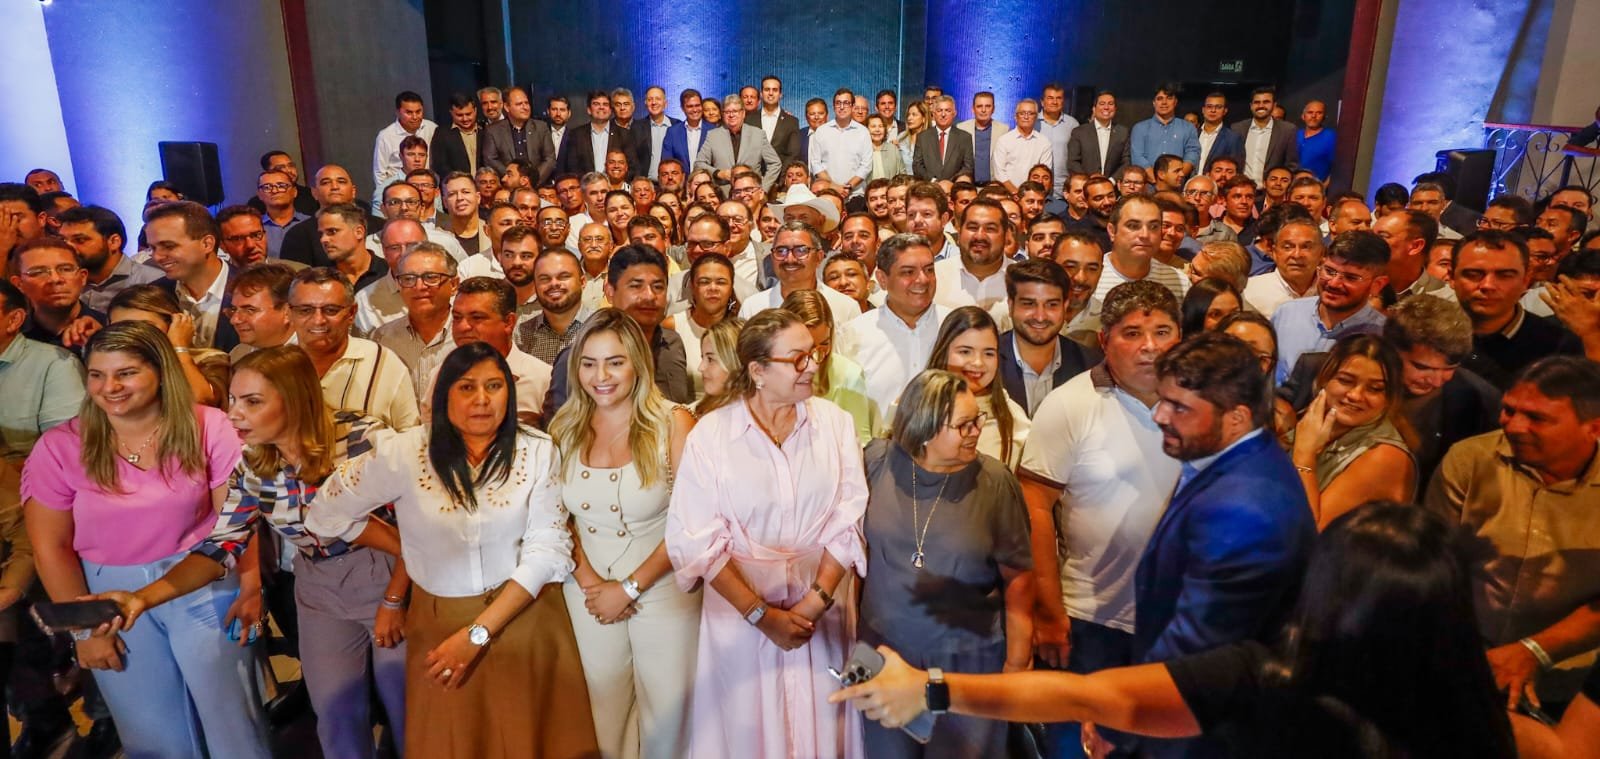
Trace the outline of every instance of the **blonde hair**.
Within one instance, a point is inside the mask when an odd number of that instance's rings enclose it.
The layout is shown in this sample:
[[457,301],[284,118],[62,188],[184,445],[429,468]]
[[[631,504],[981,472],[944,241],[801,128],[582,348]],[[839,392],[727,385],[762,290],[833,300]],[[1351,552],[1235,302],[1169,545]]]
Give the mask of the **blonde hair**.
[[[785,298],[780,307],[796,315],[808,329],[823,325],[827,326],[831,336],[836,330],[830,307],[820,291],[813,289],[803,289],[793,292]],[[819,362],[813,381],[814,392],[820,396],[826,396],[830,389],[828,372],[833,356],[831,350],[827,357]]]
[[[173,293],[151,284],[130,286],[119,292],[107,306],[107,315],[118,309],[141,311],[159,317],[163,329],[171,326],[173,316],[181,312],[181,307]],[[189,355],[213,391],[214,403],[208,404],[226,411],[231,374],[230,360],[227,353],[213,348],[190,347]]]
[[[332,413],[324,401],[319,378],[308,355],[298,346],[286,345],[255,351],[245,356],[234,367],[234,375],[250,370],[262,376],[282,398],[287,434],[298,440],[304,459],[298,474],[302,481],[320,483],[335,467],[336,432]],[[243,458],[253,473],[263,478],[273,478],[287,465],[278,446],[270,444],[245,446]]]
[[[738,346],[739,336],[745,324],[745,320],[729,316],[708,327],[701,339],[702,353],[708,345],[714,354],[717,362],[728,372],[730,378],[739,365],[738,354]],[[696,417],[701,416],[726,402],[718,399],[727,392],[726,384],[721,394],[708,395],[700,400],[694,410]]]
[[751,363],[764,362],[770,359],[772,346],[778,334],[791,326],[803,326],[801,319],[792,312],[779,308],[761,310],[744,324],[738,335],[736,364],[728,367],[730,375],[724,391],[718,395],[705,398],[697,409],[698,414],[703,415],[735,401],[747,398],[757,391],[749,370]]
[[592,336],[608,332],[617,336],[635,373],[635,383],[630,395],[632,414],[629,435],[629,446],[634,466],[642,484],[647,488],[665,480],[669,475],[665,451],[672,427],[672,404],[655,385],[653,360],[648,341],[639,326],[623,312],[614,308],[604,308],[591,316],[571,346],[567,368],[567,387],[571,390],[566,400],[551,420],[548,430],[559,450],[563,478],[578,465],[584,452],[595,440],[591,424],[596,406],[592,397],[583,388],[578,375],[583,349]]
[[[125,353],[155,370],[159,381],[157,400],[161,411],[156,434],[156,461],[164,478],[170,478],[169,462],[176,463],[178,471],[204,478],[207,463],[193,395],[172,346],[165,335],[153,325],[138,320],[110,325],[94,335],[85,348],[85,365],[98,353]],[[116,449],[115,436],[108,417],[91,396],[86,396],[80,409],[81,462],[89,479],[106,492],[121,493],[116,464],[120,456]]]

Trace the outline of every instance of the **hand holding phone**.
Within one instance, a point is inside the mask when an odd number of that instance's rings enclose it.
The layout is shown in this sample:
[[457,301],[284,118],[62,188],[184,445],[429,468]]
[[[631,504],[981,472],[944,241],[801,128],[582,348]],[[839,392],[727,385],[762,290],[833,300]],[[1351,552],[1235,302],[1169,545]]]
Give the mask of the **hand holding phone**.
[[[858,641],[852,651],[850,659],[845,663],[843,672],[830,666],[827,671],[843,686],[848,687],[867,682],[878,675],[885,665],[885,659],[880,653],[868,644]],[[937,717],[932,712],[925,710],[901,728],[904,732],[919,743],[924,744],[928,743]]]
[[110,623],[121,615],[121,610],[117,603],[109,600],[87,600],[60,603],[44,602],[32,604],[31,615],[45,634],[70,633],[81,631],[90,631]]

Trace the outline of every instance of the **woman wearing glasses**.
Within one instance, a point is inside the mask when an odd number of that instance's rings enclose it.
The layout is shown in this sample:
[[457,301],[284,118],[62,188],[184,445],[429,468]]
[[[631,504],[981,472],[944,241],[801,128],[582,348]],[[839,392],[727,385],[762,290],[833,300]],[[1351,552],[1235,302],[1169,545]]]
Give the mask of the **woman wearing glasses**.
[[[888,440],[874,440],[864,454],[870,495],[864,526],[869,551],[868,570],[862,589],[860,639],[875,645],[887,645],[911,658],[912,666],[964,673],[1011,672],[1029,670],[1032,653],[1032,567],[1026,511],[1018,482],[1005,464],[978,451],[983,415],[968,380],[952,372],[928,369],[913,379],[901,395]],[[947,715],[938,718],[929,746],[950,747],[938,756],[989,757],[1006,755],[1007,724],[1002,721]],[[869,722],[864,731],[867,754],[872,757],[922,757],[923,748],[902,732]]]
[[692,707],[689,756],[802,756],[863,757],[859,719],[825,702],[835,685],[822,672],[845,661],[855,617],[848,578],[866,569],[858,523],[866,507],[867,494],[853,420],[835,405],[812,397],[816,363],[814,339],[798,317],[774,308],[758,314],[746,324],[738,340],[738,363],[726,392],[710,399],[686,442],[668,513],[666,544],[680,587],[687,590],[705,583]]
[[1008,397],[1003,382],[997,382],[999,362],[998,354],[999,336],[996,322],[987,312],[975,306],[965,306],[952,311],[941,326],[927,368],[950,371],[964,377],[978,405],[981,432],[977,442],[978,451],[999,460],[1009,468],[1015,468],[1031,425],[1026,411]]

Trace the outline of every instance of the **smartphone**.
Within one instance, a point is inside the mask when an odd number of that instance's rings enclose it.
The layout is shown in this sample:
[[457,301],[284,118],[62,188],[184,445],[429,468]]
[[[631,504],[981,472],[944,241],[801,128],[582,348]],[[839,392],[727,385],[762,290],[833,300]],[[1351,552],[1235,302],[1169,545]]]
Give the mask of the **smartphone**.
[[[240,639],[240,635],[242,627],[240,619],[235,618],[230,624],[227,630],[227,636],[229,641],[237,643]],[[257,640],[259,636],[259,628],[252,626],[249,629],[247,644],[254,644]]]
[[[884,657],[870,645],[858,641],[852,651],[850,659],[845,663],[843,672],[830,666],[827,671],[843,686],[853,686],[870,680],[881,671],[885,663]],[[931,712],[925,710],[909,723],[900,728],[920,744],[928,744],[937,717]]]
[[121,614],[121,609],[115,602],[108,600],[92,600],[58,603],[44,602],[34,603],[31,608],[31,614],[38,626],[47,634],[67,633],[79,630],[92,630],[110,622]]

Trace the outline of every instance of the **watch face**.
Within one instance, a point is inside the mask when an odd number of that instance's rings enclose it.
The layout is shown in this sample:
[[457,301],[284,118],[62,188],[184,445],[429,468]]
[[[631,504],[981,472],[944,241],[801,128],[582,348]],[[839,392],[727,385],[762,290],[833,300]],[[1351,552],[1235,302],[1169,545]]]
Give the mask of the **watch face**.
[[478,646],[484,646],[489,640],[489,635],[488,630],[484,627],[475,625],[469,628],[469,642]]

